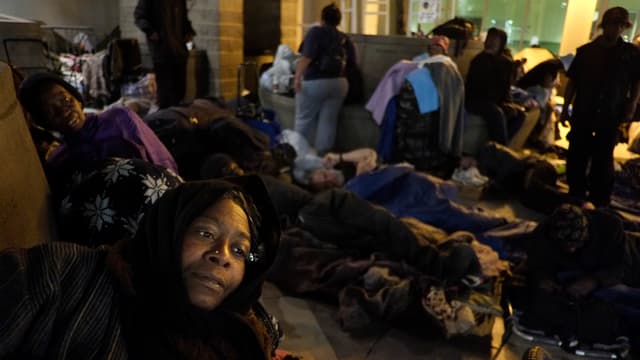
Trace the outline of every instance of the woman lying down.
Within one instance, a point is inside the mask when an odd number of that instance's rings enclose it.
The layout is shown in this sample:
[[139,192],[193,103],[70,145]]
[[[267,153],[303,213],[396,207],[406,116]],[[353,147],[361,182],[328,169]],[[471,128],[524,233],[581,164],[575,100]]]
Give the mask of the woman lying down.
[[48,358],[95,359],[271,359],[279,340],[277,325],[258,302],[264,274],[275,256],[279,235],[277,218],[262,182],[255,176],[230,180],[185,183],[168,192],[147,212],[135,237],[111,248],[106,246],[91,249],[68,243],[49,243],[26,249],[9,249],[0,253],[0,359]]

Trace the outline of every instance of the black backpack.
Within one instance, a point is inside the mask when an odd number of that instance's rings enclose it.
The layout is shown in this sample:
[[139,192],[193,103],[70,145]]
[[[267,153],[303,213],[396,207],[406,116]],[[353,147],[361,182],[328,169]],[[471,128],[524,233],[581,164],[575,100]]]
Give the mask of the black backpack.
[[338,31],[334,31],[336,32],[331,34],[330,45],[324,53],[320,55],[316,61],[318,70],[323,74],[329,77],[338,77],[344,74],[347,60],[346,51],[346,36],[342,33]]

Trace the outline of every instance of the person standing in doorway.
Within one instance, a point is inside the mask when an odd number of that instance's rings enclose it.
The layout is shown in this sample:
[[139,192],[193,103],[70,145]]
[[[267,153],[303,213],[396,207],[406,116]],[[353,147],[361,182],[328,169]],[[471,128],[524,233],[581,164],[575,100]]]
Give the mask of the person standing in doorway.
[[[602,34],[591,42],[578,48],[576,56],[568,71],[569,82],[566,87],[563,110],[560,118],[562,123],[570,122],[571,130],[568,135],[569,147],[567,158],[567,180],[572,196],[590,201],[597,206],[605,206],[609,205],[614,179],[613,151],[617,138],[618,128],[621,123],[631,121],[640,96],[640,50],[630,43],[624,41],[621,36],[624,30],[631,27],[628,10],[621,7],[612,7],[604,13],[601,24]],[[573,102],[573,108],[570,115],[569,107]]]
[[183,100],[186,89],[186,67],[188,51],[185,45],[195,37],[195,32],[187,16],[186,0],[139,0],[134,12],[136,26],[146,34],[148,44],[152,57],[157,85],[157,100],[159,108],[165,108],[177,105]]
[[[296,101],[295,130],[303,135],[322,155],[334,146],[339,111],[347,95],[349,86],[346,76],[346,69],[355,64],[355,47],[349,38],[337,28],[341,21],[341,10],[333,3],[323,8],[321,17],[322,25],[313,27],[308,32],[301,47],[302,56],[297,65],[294,80],[295,97]],[[310,137],[315,130],[315,141]]]

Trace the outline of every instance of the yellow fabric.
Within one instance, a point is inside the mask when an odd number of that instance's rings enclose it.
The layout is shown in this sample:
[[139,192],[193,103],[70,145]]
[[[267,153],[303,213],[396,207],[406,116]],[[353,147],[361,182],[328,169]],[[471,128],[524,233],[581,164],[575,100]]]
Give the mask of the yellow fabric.
[[42,167],[32,140],[20,105],[17,100],[13,84],[12,71],[8,65],[0,62],[0,250],[9,247],[29,247],[42,242],[53,240],[55,232],[50,200],[50,191]]

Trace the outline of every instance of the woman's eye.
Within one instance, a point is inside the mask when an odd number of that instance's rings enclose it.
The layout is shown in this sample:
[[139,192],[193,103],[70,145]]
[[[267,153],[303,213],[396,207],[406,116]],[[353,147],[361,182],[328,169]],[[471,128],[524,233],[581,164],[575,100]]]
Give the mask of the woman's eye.
[[235,247],[234,252],[238,257],[242,257],[242,258],[246,257],[247,251],[246,251],[242,248],[236,248]]
[[214,237],[214,236],[211,232],[203,230],[199,230],[198,233],[199,236],[205,238],[209,239],[213,239]]

